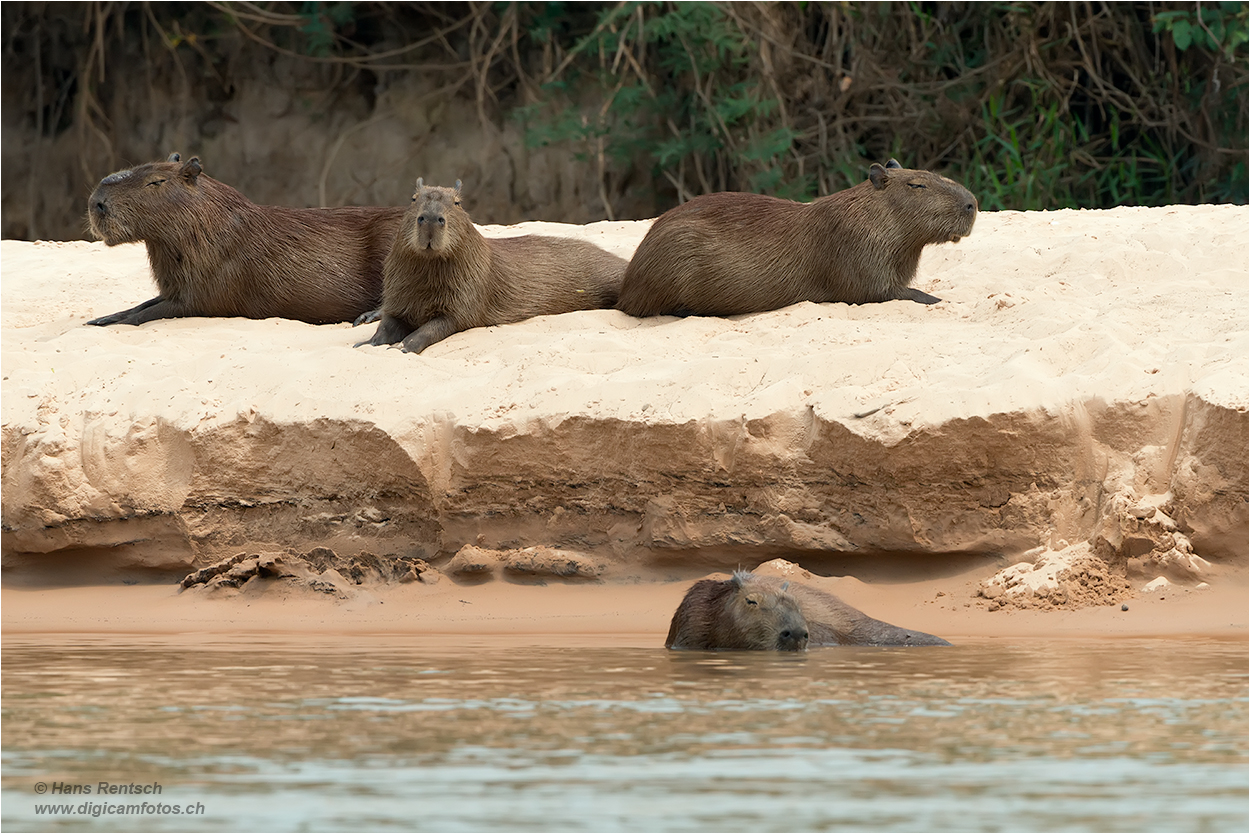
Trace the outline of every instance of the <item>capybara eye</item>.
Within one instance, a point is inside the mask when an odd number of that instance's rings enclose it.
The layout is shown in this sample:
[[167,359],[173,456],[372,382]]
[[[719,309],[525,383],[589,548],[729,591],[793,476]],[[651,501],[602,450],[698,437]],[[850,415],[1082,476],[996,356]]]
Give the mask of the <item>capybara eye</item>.
[[438,222],[440,226],[445,226],[445,218],[439,216],[438,221]]
[[758,601],[756,599],[748,597],[746,600],[747,604],[752,605],[758,605]]
[[162,184],[166,180],[162,179],[157,179],[159,180],[154,180],[146,184],[149,186],[154,186]]
[[921,183],[909,182],[908,185],[909,187],[923,189],[927,187],[925,184]]
[[420,216],[416,219],[419,226],[425,223],[425,218]]

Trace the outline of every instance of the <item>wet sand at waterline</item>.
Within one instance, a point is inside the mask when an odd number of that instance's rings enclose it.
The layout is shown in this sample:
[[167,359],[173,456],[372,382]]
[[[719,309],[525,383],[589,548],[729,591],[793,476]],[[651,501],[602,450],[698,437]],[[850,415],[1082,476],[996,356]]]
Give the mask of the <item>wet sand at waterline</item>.
[[[277,583],[257,582],[239,592],[210,594],[195,590],[180,591],[175,584],[56,587],[7,583],[0,594],[4,634],[210,634],[251,633],[333,635],[369,634],[424,635],[431,646],[466,634],[511,643],[546,645],[662,646],[670,618],[692,580],[622,584],[519,584],[503,581],[461,585],[445,578],[433,586],[421,584],[366,586],[359,595],[347,601]],[[1250,599],[1245,572],[1226,568],[1203,590],[1174,585],[1154,594],[1139,593],[1121,604],[1054,610],[1005,608],[993,611],[975,593],[987,571],[912,582],[865,582],[854,577],[830,578],[812,576],[811,581],[878,619],[937,634],[955,642],[962,637],[1077,637],[1089,640],[1129,637],[1202,635],[1246,639]]]

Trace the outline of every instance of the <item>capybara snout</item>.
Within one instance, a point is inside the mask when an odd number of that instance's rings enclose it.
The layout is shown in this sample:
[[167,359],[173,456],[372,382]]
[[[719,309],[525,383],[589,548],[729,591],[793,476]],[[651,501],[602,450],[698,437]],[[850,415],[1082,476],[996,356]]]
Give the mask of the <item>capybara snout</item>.
[[807,646],[809,638],[809,632],[805,626],[783,629],[778,635],[778,640],[776,648],[783,651],[803,651]]

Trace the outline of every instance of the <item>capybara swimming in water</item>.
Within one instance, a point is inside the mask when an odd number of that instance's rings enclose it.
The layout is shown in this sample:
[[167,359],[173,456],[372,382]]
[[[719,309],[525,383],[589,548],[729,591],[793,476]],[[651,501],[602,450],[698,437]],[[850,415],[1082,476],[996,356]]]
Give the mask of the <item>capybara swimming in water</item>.
[[515,322],[536,316],[613,306],[627,261],[587,242],[576,239],[530,235],[489,240],[481,235],[462,206],[459,179],[454,188],[425,186],[420,178],[393,247],[385,262],[382,318],[373,338],[360,344],[382,345],[402,342],[403,351],[417,353],[461,330]]
[[[872,618],[847,604],[834,595],[811,586],[737,570],[729,580],[700,580],[690,589],[674,614],[666,643],[667,648],[740,649],[767,649],[784,648],[775,643],[784,622],[791,632],[797,628],[791,614],[768,613],[783,611],[778,601],[783,599],[797,604],[806,632],[805,644],[809,647],[846,645],[861,646],[950,646],[948,641],[927,633],[898,627]],[[770,600],[771,608],[742,601],[753,594],[760,600]]]
[[701,580],[691,587],[673,616],[665,646],[671,649],[745,649],[801,651],[807,647],[809,639],[808,625],[796,600],[786,592],[786,587],[763,582],[749,571],[737,571],[727,581]]
[[88,223],[93,234],[108,245],[144,241],[159,295],[133,308],[94,319],[88,325],[139,324],[157,319],[196,316],[282,317],[317,324],[350,321],[381,302],[382,267],[404,211],[397,207],[293,208],[255,205],[233,188],[203,174],[200,159],[193,157],[184,163],[176,152],[167,161],[144,164],[104,177],[88,200]]
[[873,163],[866,182],[805,204],[763,195],[726,192],[699,196],[662,214],[652,225],[629,263],[616,307],[633,316],[676,315],[733,315],[778,309],[801,301],[863,303],[905,299],[931,304],[941,300],[911,287],[924,245],[958,240],[970,233],[978,210],[976,198],[960,184],[929,171],[904,169],[893,158],[884,166]]

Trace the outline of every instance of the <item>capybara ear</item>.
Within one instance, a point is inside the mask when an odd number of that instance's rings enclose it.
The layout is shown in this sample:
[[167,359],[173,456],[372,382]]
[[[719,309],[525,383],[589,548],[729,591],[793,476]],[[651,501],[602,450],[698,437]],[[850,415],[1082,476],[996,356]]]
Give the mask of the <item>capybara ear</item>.
[[423,187],[423,177],[418,177],[416,181],[415,187],[418,192]]
[[890,158],[886,163],[885,168],[890,169],[901,169],[902,167],[898,161],[894,158]]
[[454,199],[454,205],[461,205],[461,192],[462,184],[460,179],[456,179],[454,187],[455,196]]
[[198,177],[202,171],[202,167],[198,157],[193,157],[182,165],[179,174],[191,184],[195,184]]
[[875,190],[881,190],[885,188],[888,181],[888,175],[885,168],[877,163],[873,163],[870,167],[869,178]]
[[180,154],[177,152],[172,152],[167,159],[168,162],[180,162],[181,160]]
[[730,580],[734,586],[740,588],[751,575],[749,571],[741,570],[735,570]]

